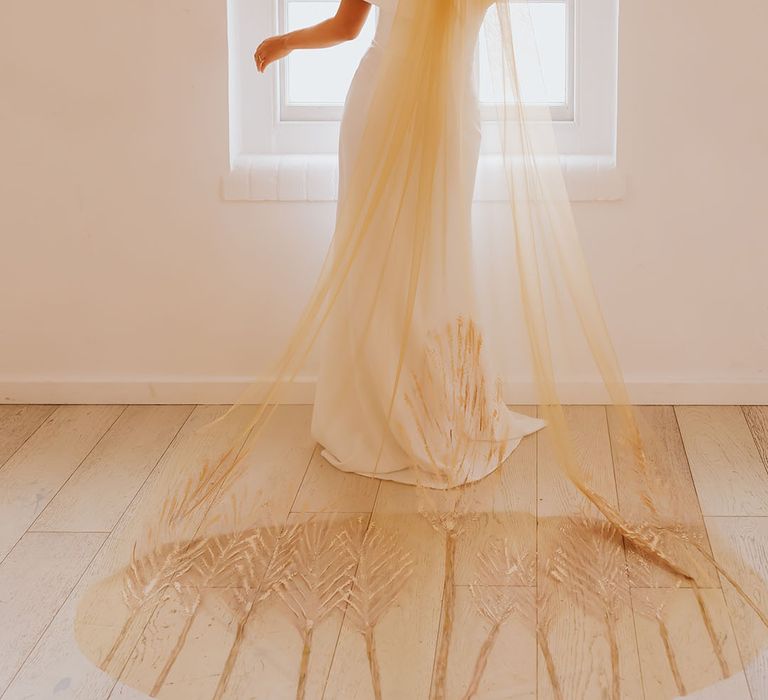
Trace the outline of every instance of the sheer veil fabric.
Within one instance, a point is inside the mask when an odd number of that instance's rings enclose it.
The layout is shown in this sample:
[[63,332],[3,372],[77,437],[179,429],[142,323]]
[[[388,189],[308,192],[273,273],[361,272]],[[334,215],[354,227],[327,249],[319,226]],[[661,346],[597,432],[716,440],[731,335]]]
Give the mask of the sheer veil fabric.
[[[301,619],[306,656],[301,657],[297,697],[304,697],[312,624],[335,606],[350,604],[370,645],[374,630],[418,557],[406,551],[421,518],[438,534],[445,570],[444,609],[430,695],[444,698],[450,644],[454,549],[464,530],[461,522],[491,522],[502,544],[516,516],[498,506],[479,513],[463,495],[498,471],[523,437],[544,429],[561,469],[584,498],[583,541],[623,542],[645,561],[675,577],[681,586],[698,590],[702,570],[712,566],[733,590],[749,614],[768,627],[766,586],[756,574],[747,586],[673,516],[675,497],[665,478],[665,464],[647,459],[641,432],[584,258],[558,156],[548,108],[523,102],[517,62],[536,53],[536,42],[526,2],[478,0],[377,0],[381,10],[376,38],[360,67],[347,100],[340,146],[340,189],[334,236],[310,298],[276,365],[271,385],[254,387],[201,435],[229,429],[232,448],[219,458],[157,483],[158,506],[135,531],[135,542],[109,578],[94,587],[78,619],[78,639],[85,652],[109,673],[117,673],[126,642],[159,602],[178,595],[186,601],[183,610],[197,612],[203,590],[236,588],[236,600],[222,620],[237,649],[251,611],[270,595],[280,595],[292,620]],[[286,391],[322,337],[324,356],[312,421],[312,437],[323,445],[327,459],[339,469],[407,483],[409,508],[394,509],[387,519],[359,524],[330,537],[327,523],[346,521],[331,512],[300,530],[270,512],[270,500],[249,492],[249,481],[264,455],[259,448]],[[560,396],[569,365],[588,356],[604,386],[615,447],[631,461],[644,510],[641,518],[628,518],[588,477],[590,466],[574,444]],[[473,58],[481,34],[499,99],[489,144],[507,195],[499,207],[499,231],[472,231],[472,199],[482,135]],[[504,357],[519,356],[524,347],[538,395],[538,418],[510,411],[503,398]],[[386,574],[376,589],[387,604],[354,607],[362,572],[370,561],[375,575]],[[240,562],[226,583],[210,584],[220,574],[200,573],[217,556]],[[375,697],[385,685],[373,646],[367,646]],[[486,277],[475,250],[480,236],[498,272]],[[571,557],[571,582],[578,590],[593,574]],[[225,697],[233,663],[231,651],[216,689],[208,697]],[[311,588],[318,568],[338,572],[317,590]],[[164,673],[174,664],[185,638],[173,641]],[[157,676],[136,684],[158,692]],[[611,574],[590,584],[595,591],[614,579]],[[98,624],[98,610],[105,610],[111,625]],[[334,569],[351,552],[354,563]],[[256,584],[242,572],[259,570]]]

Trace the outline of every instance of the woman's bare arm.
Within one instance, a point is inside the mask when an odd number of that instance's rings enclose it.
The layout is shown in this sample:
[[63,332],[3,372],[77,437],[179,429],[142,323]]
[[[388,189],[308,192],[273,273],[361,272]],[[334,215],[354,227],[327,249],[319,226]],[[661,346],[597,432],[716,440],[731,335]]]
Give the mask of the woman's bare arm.
[[254,56],[258,69],[261,73],[273,62],[287,56],[293,49],[305,49],[326,48],[352,39],[358,36],[368,16],[370,5],[366,0],[341,0],[340,4],[335,16],[313,26],[268,38],[259,45]]

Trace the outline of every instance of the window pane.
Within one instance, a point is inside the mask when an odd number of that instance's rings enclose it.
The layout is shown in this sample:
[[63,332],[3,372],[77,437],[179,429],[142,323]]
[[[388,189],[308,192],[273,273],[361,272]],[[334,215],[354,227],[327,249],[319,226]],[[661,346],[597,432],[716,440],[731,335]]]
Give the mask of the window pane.
[[[286,88],[285,103],[289,105],[343,105],[353,75],[363,55],[370,44],[375,30],[375,12],[371,11],[364,29],[356,40],[319,51],[293,51],[288,59],[286,69]],[[338,1],[314,0],[287,0],[287,29],[291,31],[318,23],[333,16],[338,8]]]
[[[528,50],[522,50],[517,57],[522,95],[526,102],[562,105],[568,103],[569,83],[569,12],[566,2],[510,3],[511,20],[518,44],[530,37],[535,39],[538,56]],[[288,57],[286,69],[284,105],[342,106],[353,75],[362,56],[370,44],[375,30],[375,7],[360,36],[354,41],[319,51],[295,51]],[[287,0],[287,27],[289,31],[312,25],[333,16],[338,7],[338,0]],[[480,35],[479,70],[479,96],[482,102],[500,101],[502,93],[500,86],[495,85],[488,62],[485,28]],[[494,10],[490,9],[486,21],[492,34],[498,25]]]
[[[531,39],[535,41],[537,51],[523,50],[515,53],[521,94],[526,103],[566,104],[568,99],[569,76],[568,61],[569,13],[565,2],[545,2],[525,4],[510,2],[510,13],[513,33],[517,48],[531,43]],[[486,29],[494,37],[498,32],[498,20],[495,12],[492,8],[485,19],[486,25],[480,35],[479,95],[482,102],[499,102],[502,98],[503,92],[500,86],[495,84],[488,61]]]

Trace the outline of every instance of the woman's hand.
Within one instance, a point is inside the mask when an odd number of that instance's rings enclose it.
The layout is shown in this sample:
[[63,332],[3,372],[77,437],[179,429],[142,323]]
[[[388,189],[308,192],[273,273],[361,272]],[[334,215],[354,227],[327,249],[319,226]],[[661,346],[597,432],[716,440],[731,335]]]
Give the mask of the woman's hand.
[[266,68],[273,62],[278,60],[289,54],[290,50],[287,45],[284,35],[277,35],[269,38],[263,41],[258,47],[254,55],[254,59],[258,70],[263,73]]
[[312,49],[330,47],[352,39],[358,36],[368,16],[371,6],[367,0],[341,0],[335,16],[310,27],[292,31],[285,34],[271,37],[261,43],[253,55],[259,72],[263,72],[271,63],[284,57],[295,49]]

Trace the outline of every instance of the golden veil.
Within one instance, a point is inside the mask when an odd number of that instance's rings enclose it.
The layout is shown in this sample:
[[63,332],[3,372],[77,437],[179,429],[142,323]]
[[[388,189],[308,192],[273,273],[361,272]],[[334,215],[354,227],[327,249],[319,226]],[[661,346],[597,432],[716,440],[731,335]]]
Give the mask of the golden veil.
[[[220,457],[157,484],[157,507],[140,527],[110,576],[94,588],[78,618],[78,641],[89,656],[111,675],[123,674],[130,650],[159,608],[172,604],[181,621],[150,673],[125,681],[154,694],[170,693],[167,679],[189,639],[190,624],[213,591],[228,590],[216,643],[229,650],[207,697],[230,697],[233,670],[251,612],[271,596],[283,602],[286,616],[297,623],[303,645],[297,664],[297,697],[315,697],[306,688],[312,636],[317,621],[342,606],[363,638],[371,676],[365,696],[383,697],[392,683],[374,634],[426,551],[410,540],[425,522],[435,535],[445,572],[439,634],[427,694],[446,698],[450,665],[464,662],[450,655],[456,578],[462,536],[471,528],[490,527],[487,547],[478,554],[477,573],[470,579],[479,609],[497,631],[520,608],[487,591],[506,584],[529,585],[527,562],[572,592],[577,605],[596,592],[606,606],[591,613],[608,624],[625,600],[624,547],[637,558],[636,571],[665,570],[680,586],[699,591],[701,571],[713,566],[751,612],[767,627],[765,584],[755,575],[747,587],[671,514],[676,495],[665,478],[665,464],[649,459],[581,248],[547,107],[524,102],[517,64],[521,53],[537,50],[524,2],[473,0],[399,0],[357,156],[347,175],[348,187],[339,202],[333,242],[301,318],[277,362],[270,386],[251,388],[215,425],[230,430],[232,448]],[[395,407],[433,407],[450,399],[451,436],[421,429],[420,437],[449,455],[484,449],[491,460],[503,453],[504,437],[488,433],[501,398],[500,387],[472,383],[486,376],[487,364],[456,370],[456,360],[482,350],[502,355],[527,349],[539,407],[556,463],[584,497],[583,513],[562,526],[562,547],[552,552],[521,552],[509,544],[516,530],[533,524],[498,505],[478,507],[463,470],[438,470],[443,489],[412,486],[407,507],[392,509],[375,523],[329,513],[300,524],[270,518],[268,502],[251,494],[248,480],[264,455],[258,449],[288,388],[306,362],[339,300],[351,298],[358,307],[354,327],[347,328],[351,348],[347,390],[352,391],[374,353],[393,359],[376,381],[388,400],[379,407],[388,427]],[[453,167],[467,157],[459,135],[474,127],[460,107],[474,87],[468,79],[479,33],[484,31],[496,91],[502,96],[495,108],[499,173],[506,185],[502,231],[489,240],[493,258],[507,273],[488,282],[494,308],[490,312],[471,287],[450,277],[451,259],[471,252],[453,249],[446,235],[456,223],[468,224],[470,212],[436,208],[450,190],[436,172],[474,183],[474,174]],[[575,445],[561,400],[563,368],[570,350],[589,353],[605,387],[615,450],[631,463],[644,512],[628,517],[594,483],[594,474]],[[547,595],[539,583],[532,617],[554,697],[565,697],[546,647],[543,607]],[[457,315],[463,320],[446,345],[428,346],[431,335],[417,335],[415,319],[441,327]],[[476,313],[491,324],[506,314],[506,330],[485,346],[469,319]],[[463,697],[472,697],[481,685],[493,640],[480,651]],[[416,400],[408,395],[414,366],[425,371]],[[620,670],[615,663],[609,696],[622,697]],[[427,446],[422,466],[426,483],[434,451]],[[593,560],[608,547],[607,564],[596,573]],[[389,268],[390,257],[410,261],[407,270]],[[375,598],[363,595],[366,583],[377,591]],[[566,339],[575,330],[580,332],[580,345]]]

